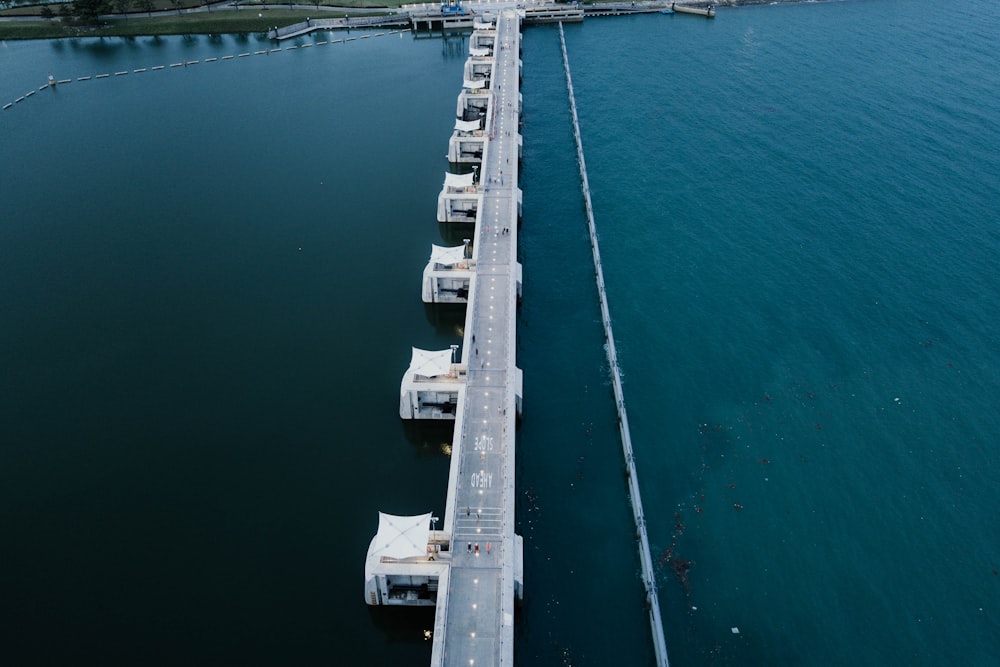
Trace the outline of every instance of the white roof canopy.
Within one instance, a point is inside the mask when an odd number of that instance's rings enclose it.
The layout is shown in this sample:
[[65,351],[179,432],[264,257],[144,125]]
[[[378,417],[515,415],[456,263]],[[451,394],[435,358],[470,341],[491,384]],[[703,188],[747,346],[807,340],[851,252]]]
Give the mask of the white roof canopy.
[[448,247],[444,247],[436,245],[432,245],[432,252],[430,260],[433,263],[445,265],[453,265],[466,260],[465,255],[465,246]]
[[457,118],[454,129],[461,131],[475,131],[481,129],[481,120],[465,121]]
[[470,47],[470,56],[490,56],[490,50],[486,48],[476,47]]
[[429,538],[431,513],[414,516],[398,516],[379,512],[379,524],[378,531],[369,548],[368,557],[402,559],[425,555]]
[[463,188],[472,186],[474,183],[474,174],[470,172],[467,174],[458,174],[446,173],[444,185],[447,188]]
[[430,351],[423,350],[413,347],[410,365],[407,371],[407,376],[417,375],[430,378],[448,375],[451,371],[452,361],[452,350]]
[[488,81],[484,79],[478,79],[474,80],[466,80],[462,83],[464,88],[474,90],[486,88]]

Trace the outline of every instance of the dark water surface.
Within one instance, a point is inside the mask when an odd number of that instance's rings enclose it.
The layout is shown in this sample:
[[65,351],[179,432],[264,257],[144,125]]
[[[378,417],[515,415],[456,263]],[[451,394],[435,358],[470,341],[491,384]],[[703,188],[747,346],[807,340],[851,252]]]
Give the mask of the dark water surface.
[[[0,43],[0,105],[44,84],[49,73],[75,82],[43,91],[0,114],[0,484],[2,657],[6,664],[428,664],[431,613],[367,609],[361,597],[364,555],[381,511],[444,511],[449,430],[403,427],[396,413],[398,384],[412,345],[437,350],[459,340],[462,313],[423,307],[419,272],[442,232],[433,219],[468,41],[389,36],[223,61],[221,57],[268,48],[253,37]],[[958,1],[947,14],[929,1],[875,1],[721,10],[716,20],[661,16],[609,19],[566,28],[609,291],[672,664],[996,664],[1000,550],[997,531],[999,312],[1000,80],[994,60],[1000,10],[987,0]],[[517,621],[516,662],[525,665],[645,665],[652,658],[584,218],[556,29],[528,28],[524,41],[524,292],[517,357],[525,373],[525,414],[518,449],[518,531],[525,536],[526,597]]]

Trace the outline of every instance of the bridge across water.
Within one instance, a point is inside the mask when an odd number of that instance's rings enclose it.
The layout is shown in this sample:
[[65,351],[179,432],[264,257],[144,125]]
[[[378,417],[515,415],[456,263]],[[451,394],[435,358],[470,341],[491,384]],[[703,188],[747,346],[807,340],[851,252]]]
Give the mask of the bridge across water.
[[514,496],[515,421],[520,395],[520,372],[515,363],[517,302],[519,273],[516,255],[520,193],[518,183],[520,20],[515,10],[503,10],[496,22],[489,104],[484,118],[486,135],[479,177],[482,199],[478,209],[473,247],[476,271],[470,283],[462,359],[468,371],[464,399],[457,414],[444,531],[451,535],[452,555],[447,592],[438,596],[432,665],[513,665],[514,586],[520,587],[521,540],[514,535]]
[[381,514],[379,532],[372,541],[366,564],[366,601],[371,604],[436,605],[432,665],[513,665],[513,625],[515,596],[521,593],[522,540],[514,534],[514,498],[515,420],[520,407],[521,373],[516,366],[516,312],[520,281],[517,247],[520,195],[518,177],[520,94],[520,15],[513,7],[500,9],[493,23],[476,23],[457,124],[482,141],[477,174],[447,175],[439,206],[439,220],[475,221],[472,245],[452,249],[436,248],[425,276],[425,301],[465,301],[467,307],[460,361],[455,350],[436,352],[416,350],[401,386],[400,415],[405,418],[455,419],[455,429],[445,515],[441,531],[428,529],[429,516],[395,517]]
[[[518,183],[520,92],[520,26],[525,14],[507,5],[488,24],[477,19],[448,155],[453,163],[479,163],[472,173],[446,175],[438,206],[439,222],[474,223],[473,239],[456,248],[434,247],[424,275],[422,294],[426,302],[467,303],[461,359],[457,359],[457,346],[439,352],[415,350],[400,387],[400,417],[408,419],[454,419],[456,423],[443,530],[430,530],[431,514],[414,517],[380,516],[379,531],[371,543],[366,564],[366,596],[370,604],[436,605],[432,665],[513,666],[514,601],[523,587],[523,548],[521,538],[514,534],[514,491],[515,423],[521,400],[521,372],[516,365],[516,313],[521,271],[516,257],[521,195]],[[608,307],[566,49],[560,23],[560,34],[596,277],[638,541],[657,665],[668,667],[656,587]]]

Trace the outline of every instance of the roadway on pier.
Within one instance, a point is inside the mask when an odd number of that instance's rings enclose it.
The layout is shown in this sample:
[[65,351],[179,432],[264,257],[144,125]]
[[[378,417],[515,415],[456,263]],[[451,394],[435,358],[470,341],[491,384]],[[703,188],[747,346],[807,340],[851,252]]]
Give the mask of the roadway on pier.
[[515,357],[517,280],[516,255],[518,203],[517,176],[520,27],[517,12],[505,8],[498,17],[494,53],[495,61],[491,85],[493,93],[487,112],[485,131],[490,135],[484,150],[479,182],[486,188],[476,221],[474,248],[477,271],[471,282],[462,356],[469,369],[464,401],[458,413],[444,530],[452,535],[452,557],[447,584],[440,588],[436,612],[432,665],[472,667],[513,666],[514,565],[516,560],[514,526],[514,481],[516,361]]

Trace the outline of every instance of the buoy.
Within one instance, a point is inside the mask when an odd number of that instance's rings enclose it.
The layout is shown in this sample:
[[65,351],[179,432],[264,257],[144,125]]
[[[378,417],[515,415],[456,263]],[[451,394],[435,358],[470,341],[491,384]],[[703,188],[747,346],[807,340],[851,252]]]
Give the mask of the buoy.
[[51,73],[48,77],[48,85],[53,87],[57,84],[52,74],[51,76]]

